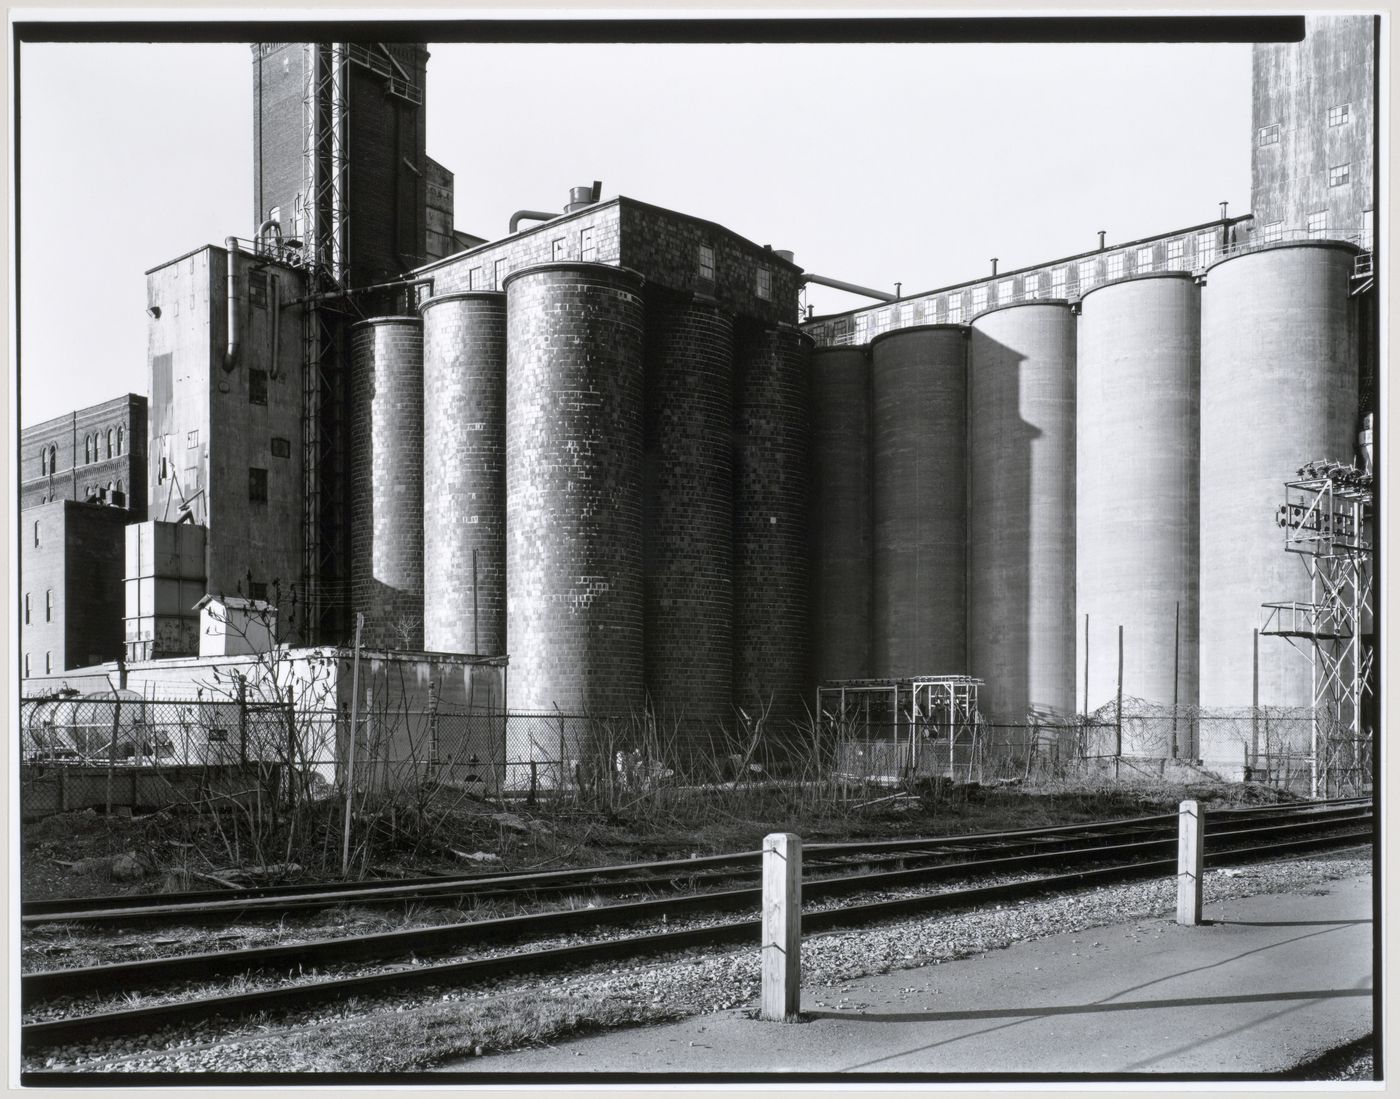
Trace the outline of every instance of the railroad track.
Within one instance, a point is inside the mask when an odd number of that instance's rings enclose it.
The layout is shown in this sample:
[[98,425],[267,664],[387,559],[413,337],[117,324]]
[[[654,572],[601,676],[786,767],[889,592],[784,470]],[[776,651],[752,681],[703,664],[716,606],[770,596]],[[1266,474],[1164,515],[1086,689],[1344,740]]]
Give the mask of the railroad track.
[[[22,1026],[22,1047],[27,1051],[48,1045],[261,1011],[296,1009],[332,1000],[435,984],[456,984],[557,969],[561,966],[756,940],[758,919],[719,919],[735,910],[756,911],[762,891],[754,885],[643,900],[302,943],[34,973],[21,978],[21,1007],[31,1013],[57,998],[175,986],[238,974],[257,974],[280,980],[305,971],[408,959],[408,964],[371,972],[304,979],[247,992],[217,993],[134,1007],[29,1021]],[[1075,827],[983,835],[970,853],[978,857],[896,869],[861,868],[846,875],[818,865],[803,885],[804,903],[819,905],[858,893],[877,893],[1057,867],[1061,871],[1013,881],[967,886],[804,911],[803,932],[857,925],[897,915],[971,907],[1032,894],[1176,872],[1175,832],[1166,835],[1161,817],[1103,823],[1087,830]],[[1373,842],[1375,823],[1369,804],[1337,803],[1285,812],[1224,810],[1206,815],[1207,866],[1251,861]],[[941,841],[925,839],[811,846],[819,856],[908,856],[938,852]],[[710,919],[716,922],[659,932],[621,934],[582,943],[530,947],[529,939],[583,932],[613,932],[645,921]],[[487,943],[516,943],[518,948],[486,956],[427,963],[421,960],[480,949]],[[1074,839],[1051,850],[1023,850],[1034,835]],[[756,852],[714,858],[745,860]],[[957,837],[948,844],[962,847],[970,837]]]

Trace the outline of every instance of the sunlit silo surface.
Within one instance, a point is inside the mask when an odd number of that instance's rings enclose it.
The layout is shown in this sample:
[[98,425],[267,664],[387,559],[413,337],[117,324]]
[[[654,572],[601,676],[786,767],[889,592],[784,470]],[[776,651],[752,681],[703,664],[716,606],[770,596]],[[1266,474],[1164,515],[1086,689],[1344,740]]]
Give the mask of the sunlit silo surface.
[[1072,714],[1074,703],[1074,431],[1075,318],[1064,302],[1040,302],[992,309],[973,319],[969,361],[969,673],[986,681],[982,708],[992,722],[1023,722],[1030,711]]
[[810,471],[810,422],[807,377],[811,340],[794,327],[745,325],[738,339],[735,432],[735,643],[734,702],[752,718],[766,710],[774,723],[803,718],[810,707],[808,653],[808,498]]
[[510,652],[509,701],[512,709],[606,716],[640,712],[643,700],[642,496],[643,324],[642,279],[630,271],[593,263],[547,263],[519,270],[507,279],[506,473],[507,481],[507,634]]
[[[1302,462],[1319,459],[1353,462],[1357,417],[1357,367],[1355,303],[1348,293],[1355,249],[1340,242],[1308,241],[1266,248],[1220,261],[1208,269],[1202,297],[1200,577],[1200,700],[1203,707],[1250,706],[1253,676],[1253,630],[1262,624],[1261,603],[1313,599],[1299,555],[1287,553],[1274,514]],[[1259,702],[1267,706],[1311,705],[1309,662],[1282,638],[1265,636],[1259,642]],[[1240,745],[1202,745],[1201,756],[1239,758]]]
[[417,316],[371,318],[352,329],[351,517],[351,610],[365,615],[363,641],[368,646],[421,650],[423,634],[423,374],[421,321]]
[[873,552],[871,500],[871,384],[869,355],[863,347],[829,347],[812,351],[810,377],[813,423],[812,604],[813,665],[817,681],[871,677],[870,649]]
[[876,678],[966,673],[966,582],[967,330],[959,325],[902,329],[878,337],[871,343],[873,430],[873,516],[874,546],[872,664]]
[[506,298],[501,292],[466,292],[429,299],[422,307],[424,375],[424,498],[429,506],[424,518],[424,648],[433,651],[486,654],[505,653],[505,424]]
[[[1123,627],[1123,695],[1157,704],[1196,705],[1199,478],[1200,291],[1190,274],[1172,272],[1105,284],[1083,296],[1078,331],[1077,419],[1076,428],[1077,535],[1076,684],[1084,705],[1085,615],[1088,619],[1088,711],[1117,698],[1118,628]],[[1190,755],[1184,742],[1178,754]]]
[[683,717],[713,732],[729,722],[733,656],[733,470],[731,436],[733,422],[734,336],[732,316],[715,305],[689,296],[665,294],[653,289],[647,294],[647,340],[645,394],[645,683],[652,706],[662,717]]

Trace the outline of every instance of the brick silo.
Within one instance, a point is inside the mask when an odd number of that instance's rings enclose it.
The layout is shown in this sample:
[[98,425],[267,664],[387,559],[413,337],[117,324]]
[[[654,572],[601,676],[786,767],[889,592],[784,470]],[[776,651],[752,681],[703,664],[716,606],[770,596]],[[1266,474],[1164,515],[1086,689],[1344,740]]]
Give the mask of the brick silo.
[[420,318],[397,316],[366,320],[352,327],[350,486],[351,490],[350,541],[351,611],[365,614],[363,641],[368,646],[421,650],[423,634],[423,344]]
[[753,326],[740,331],[736,359],[735,456],[735,640],[734,703],[752,719],[767,711],[769,730],[806,718],[810,706],[808,537],[811,429],[808,402],[808,366],[812,341],[792,326]]
[[[642,475],[644,315],[640,276],[623,269],[593,263],[547,263],[520,270],[507,277],[506,475],[507,481],[507,633],[510,656],[509,703],[512,710],[603,716],[639,713],[643,704]],[[565,742],[565,759],[578,758],[584,744]]]
[[423,534],[424,648],[433,651],[498,655],[506,652],[505,509],[506,297],[500,292],[465,292],[430,299],[423,306],[423,495],[427,509]]
[[871,458],[872,434],[870,359],[864,346],[816,348],[811,360],[813,514],[812,519],[812,600],[813,668],[816,681],[870,677],[872,576],[873,558]]
[[734,324],[731,316],[711,301],[649,291],[646,318],[645,451],[646,455],[644,616],[646,644],[645,681],[648,698],[662,723],[679,722],[680,732],[712,733],[730,721],[733,660],[733,459],[731,441],[733,418]]

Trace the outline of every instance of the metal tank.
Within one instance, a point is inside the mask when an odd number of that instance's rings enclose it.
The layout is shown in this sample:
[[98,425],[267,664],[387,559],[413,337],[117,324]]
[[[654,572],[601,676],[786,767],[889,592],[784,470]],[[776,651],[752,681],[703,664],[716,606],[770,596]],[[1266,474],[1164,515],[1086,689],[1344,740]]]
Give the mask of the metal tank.
[[680,730],[711,735],[731,717],[733,646],[733,463],[731,440],[733,415],[734,327],[731,315],[714,303],[650,289],[646,302],[644,616],[646,693],[658,717],[669,727],[678,722]]
[[864,346],[814,348],[810,362],[810,394],[812,413],[812,655],[816,682],[870,677],[873,547],[872,516],[872,429],[870,356]]
[[1054,717],[1072,714],[1074,707],[1075,464],[1075,319],[1066,302],[1048,301],[990,309],[972,320],[969,359],[969,545],[968,653],[970,674],[985,680],[981,710],[993,724],[1020,724],[1030,715]]
[[[1190,274],[1171,272],[1107,284],[1084,295],[1078,327],[1076,455],[1076,688],[1086,713],[1116,700],[1118,685],[1118,628],[1123,626],[1123,696],[1160,706],[1194,707],[1197,701],[1200,358],[1200,291]],[[1125,750],[1153,756],[1192,755],[1189,722],[1178,722],[1177,744],[1172,746],[1170,721],[1147,732],[1152,743],[1125,745]]]
[[808,402],[808,363],[812,341],[792,326],[768,327],[750,324],[739,332],[736,361],[735,458],[735,572],[734,705],[752,721],[766,713],[769,730],[805,720],[810,709],[808,531],[811,432]]
[[363,639],[365,646],[415,650],[423,648],[423,369],[421,320],[415,316],[393,316],[370,319],[352,327],[350,475],[351,505],[350,559],[351,610],[365,615]]
[[430,651],[498,655],[506,652],[506,499],[505,495],[506,297],[500,292],[465,292],[431,299],[422,305],[424,412],[423,492],[428,511],[423,532],[424,586],[424,647]]
[[872,664],[874,678],[966,674],[967,408],[967,329],[946,325],[904,329],[882,335],[871,342],[873,425],[873,524],[874,534]]
[[[592,263],[547,263],[515,271],[507,279],[506,474],[507,640],[511,660],[507,699],[512,710],[609,717],[639,714],[643,706],[642,485],[644,312],[640,276],[623,269]],[[568,724],[562,744],[539,749],[549,758],[578,759],[587,748],[581,723]]]
[[[1307,241],[1272,247],[1223,259],[1209,268],[1202,297],[1200,579],[1200,702],[1204,708],[1249,706],[1253,700],[1254,630],[1264,624],[1261,603],[1313,599],[1301,557],[1287,552],[1274,513],[1285,497],[1284,485],[1304,462],[1319,459],[1351,461],[1358,422],[1358,339],[1355,302],[1348,294],[1355,249],[1341,242]],[[1258,644],[1258,699],[1268,707],[1307,707],[1312,703],[1309,661],[1280,637],[1262,636]],[[1244,757],[1240,739],[1223,732],[1213,740],[1203,725],[1201,756],[1237,767]]]

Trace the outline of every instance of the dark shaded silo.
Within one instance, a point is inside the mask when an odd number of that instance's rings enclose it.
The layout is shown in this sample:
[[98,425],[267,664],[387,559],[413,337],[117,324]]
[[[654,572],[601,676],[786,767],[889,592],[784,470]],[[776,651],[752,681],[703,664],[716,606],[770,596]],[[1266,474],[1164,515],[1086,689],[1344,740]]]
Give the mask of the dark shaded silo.
[[[519,270],[507,277],[506,479],[507,483],[507,637],[510,656],[509,705],[514,710],[607,716],[639,713],[643,705],[642,464],[644,316],[640,276],[623,269],[592,263],[547,263]],[[566,737],[566,758],[576,758],[583,745]]]
[[424,647],[430,651],[495,655],[506,653],[505,510],[506,297],[500,292],[466,292],[431,299],[422,306],[424,410],[423,494],[426,507],[423,536]]
[[752,719],[767,711],[770,730],[792,721],[805,720],[810,709],[808,543],[808,522],[811,438],[807,372],[812,341],[792,326],[769,328],[754,325],[740,330],[736,360],[735,455],[735,638],[734,703]]
[[732,317],[714,303],[652,291],[648,294],[646,318],[645,445],[646,452],[644,614],[646,692],[662,723],[677,721],[682,732],[713,734],[730,720],[733,659],[733,462],[731,439],[733,416],[734,330]]
[[812,638],[813,672],[817,682],[871,676],[872,524],[872,459],[871,366],[865,347],[822,347],[812,351],[810,370],[812,421]]
[[966,329],[960,326],[930,326],[893,331],[872,341],[874,587],[873,592],[872,666],[875,678],[966,674],[967,397]]
[[370,319],[352,327],[350,484],[351,494],[351,611],[365,614],[363,644],[372,647],[422,649],[423,636],[423,348],[420,318],[396,316]]

